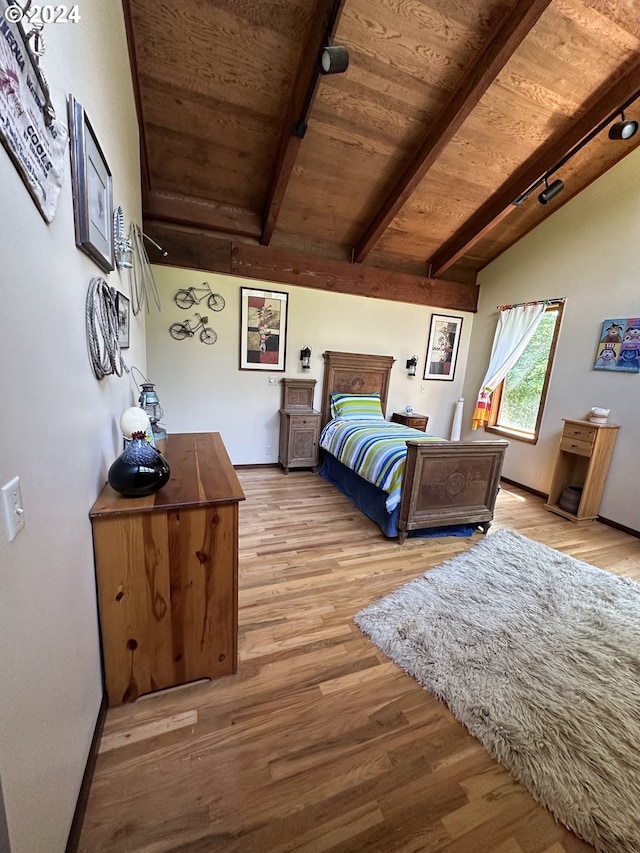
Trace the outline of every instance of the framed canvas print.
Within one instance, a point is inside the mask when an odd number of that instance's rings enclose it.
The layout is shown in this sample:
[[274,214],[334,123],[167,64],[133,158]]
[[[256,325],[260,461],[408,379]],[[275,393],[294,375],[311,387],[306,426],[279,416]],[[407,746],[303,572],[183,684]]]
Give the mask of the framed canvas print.
[[454,377],[463,317],[458,317],[432,314],[425,362],[424,379],[429,379],[445,381],[452,381]]
[[106,272],[114,270],[114,251],[112,185],[112,176],[94,132],[82,106],[70,94],[68,103],[70,134],[71,166],[76,245],[92,258]]
[[640,317],[630,317],[606,319],[603,323],[595,358],[593,369],[611,371],[636,373],[640,372]]
[[123,294],[118,292],[116,298],[116,305],[118,325],[118,344],[121,349],[127,349],[130,345],[130,300]]
[[285,371],[288,293],[241,287],[240,369],[248,370]]

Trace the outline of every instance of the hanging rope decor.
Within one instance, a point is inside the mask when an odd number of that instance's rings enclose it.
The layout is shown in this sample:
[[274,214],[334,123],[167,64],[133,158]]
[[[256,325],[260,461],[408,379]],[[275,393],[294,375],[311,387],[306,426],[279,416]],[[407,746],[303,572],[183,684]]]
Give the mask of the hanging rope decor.
[[118,317],[116,303],[116,292],[101,276],[91,279],[87,295],[86,306],[86,319],[87,341],[91,366],[95,376],[99,380],[110,374],[123,375],[123,362],[120,347],[118,341]]

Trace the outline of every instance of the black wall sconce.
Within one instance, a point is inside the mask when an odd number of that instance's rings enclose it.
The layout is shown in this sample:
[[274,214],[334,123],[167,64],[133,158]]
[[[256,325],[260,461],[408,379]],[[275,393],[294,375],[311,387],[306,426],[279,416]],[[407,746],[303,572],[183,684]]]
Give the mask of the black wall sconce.
[[349,54],[347,48],[335,45],[331,45],[324,48],[321,53],[320,58],[320,69],[323,74],[332,74],[343,73],[347,70],[349,63]]
[[539,204],[546,204],[561,192],[564,188],[564,183],[559,179],[557,179],[550,184],[548,183],[548,179],[545,179],[545,189],[539,194],[538,198]]
[[300,352],[300,358],[302,365],[302,369],[310,369],[310,359],[312,350],[309,346],[305,346]]
[[416,371],[418,359],[415,355],[406,361],[406,367],[409,376],[416,376]]

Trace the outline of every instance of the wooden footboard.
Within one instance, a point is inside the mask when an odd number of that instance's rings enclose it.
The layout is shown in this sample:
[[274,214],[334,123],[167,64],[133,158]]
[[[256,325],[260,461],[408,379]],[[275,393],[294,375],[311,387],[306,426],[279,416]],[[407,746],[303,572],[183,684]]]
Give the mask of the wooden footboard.
[[450,441],[422,442],[409,440],[407,444],[407,456],[398,523],[399,543],[403,543],[410,530],[468,523],[478,523],[486,533],[491,524],[505,452],[509,442],[503,440],[489,441]]

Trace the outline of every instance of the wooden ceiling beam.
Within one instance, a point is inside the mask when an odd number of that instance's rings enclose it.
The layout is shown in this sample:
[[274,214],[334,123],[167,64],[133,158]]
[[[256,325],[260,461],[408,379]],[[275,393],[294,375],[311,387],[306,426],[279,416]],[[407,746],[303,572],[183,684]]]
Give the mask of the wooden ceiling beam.
[[552,0],[533,0],[525,8],[522,3],[516,2],[492,37],[478,56],[458,88],[427,133],[419,147],[354,247],[354,260],[359,263],[365,258],[440,155],[446,146],[486,92],[506,63],[528,34]]
[[214,231],[259,239],[262,229],[259,215],[243,208],[226,205],[205,199],[186,196],[171,192],[159,190],[143,191],[143,211],[146,218],[182,224],[198,228],[203,228]]
[[140,77],[138,66],[134,26],[130,0],[122,0],[125,28],[132,79],[133,91],[139,130],[142,186],[147,190],[150,186],[148,150],[140,89]]
[[321,50],[333,39],[345,0],[318,0],[314,16],[310,26],[305,44],[301,52],[299,65],[295,77],[295,82],[281,131],[275,165],[271,176],[263,218],[263,225],[260,241],[262,245],[268,246],[272,237],[302,140],[306,131],[306,120],[316,94],[320,77],[319,58]]
[[478,289],[475,284],[430,279],[423,277],[307,255],[302,255],[284,250],[224,239],[206,232],[175,226],[170,223],[144,219],[144,233],[161,246],[161,251],[151,244],[147,246],[150,263],[239,276],[281,285],[286,284],[363,297],[383,299],[450,310],[473,312],[477,310]]
[[537,188],[558,164],[566,161],[621,111],[640,96],[640,57],[625,69],[625,73],[604,89],[591,106],[580,118],[576,119],[564,135],[525,162],[488,200],[427,262],[427,268],[432,276],[438,278],[518,206],[517,202]]

